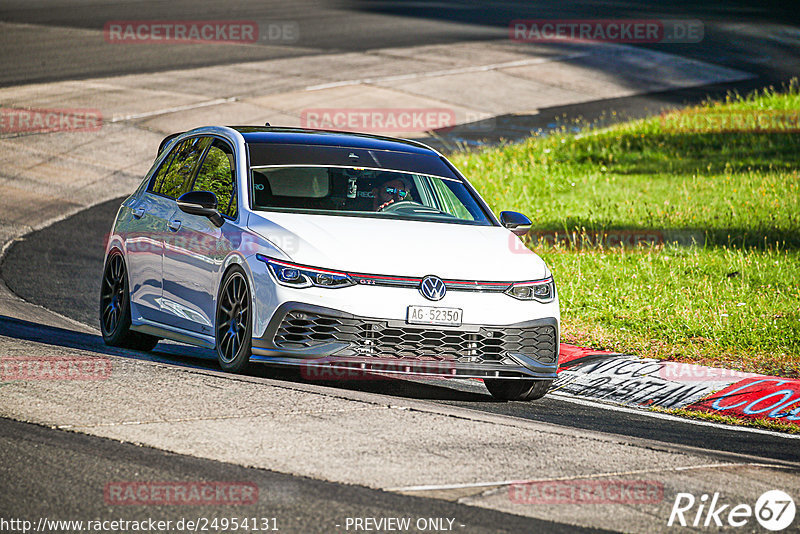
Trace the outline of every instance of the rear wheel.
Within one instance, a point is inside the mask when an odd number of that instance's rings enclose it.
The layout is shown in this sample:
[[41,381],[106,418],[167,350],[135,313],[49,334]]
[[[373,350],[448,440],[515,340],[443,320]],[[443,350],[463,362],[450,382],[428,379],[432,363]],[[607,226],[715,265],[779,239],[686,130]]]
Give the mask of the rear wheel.
[[514,380],[500,379],[484,379],[484,383],[487,388],[493,397],[502,400],[529,401],[541,398],[546,394],[553,380],[540,380],[518,379]]
[[107,345],[145,351],[152,350],[158,342],[159,338],[130,330],[131,320],[129,291],[124,259],[121,253],[114,251],[107,258],[101,285],[100,304],[100,318],[101,330],[104,341]]
[[223,280],[217,302],[216,323],[216,348],[220,367],[226,371],[238,373],[243,372],[248,365],[252,347],[252,329],[250,292],[244,272],[240,267],[234,266],[228,271]]

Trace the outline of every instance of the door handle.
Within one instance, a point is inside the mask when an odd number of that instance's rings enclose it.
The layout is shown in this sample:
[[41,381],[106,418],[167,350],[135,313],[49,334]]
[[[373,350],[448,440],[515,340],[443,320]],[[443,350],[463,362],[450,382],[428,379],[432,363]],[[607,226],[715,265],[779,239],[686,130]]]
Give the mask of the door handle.
[[176,232],[180,229],[181,225],[181,221],[177,219],[172,219],[168,224],[169,229],[174,232]]
[[140,207],[132,209],[132,215],[137,219],[141,218],[144,214],[147,208],[143,207]]

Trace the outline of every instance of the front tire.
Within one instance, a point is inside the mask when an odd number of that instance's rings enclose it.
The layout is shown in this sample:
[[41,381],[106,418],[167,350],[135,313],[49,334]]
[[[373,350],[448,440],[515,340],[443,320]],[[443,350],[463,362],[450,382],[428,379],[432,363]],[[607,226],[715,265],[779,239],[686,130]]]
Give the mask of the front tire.
[[150,351],[158,344],[159,338],[131,330],[130,298],[124,258],[120,252],[112,251],[107,258],[101,285],[100,302],[100,323],[103,340],[107,345],[143,351]]
[[518,379],[514,380],[494,379],[484,379],[484,383],[492,396],[500,400],[515,401],[532,401],[544,397],[554,380],[540,380]]
[[244,272],[239,266],[234,266],[226,274],[223,280],[217,301],[216,319],[215,323],[216,347],[219,365],[225,371],[237,373],[243,372],[248,366],[252,348],[252,310],[249,286]]

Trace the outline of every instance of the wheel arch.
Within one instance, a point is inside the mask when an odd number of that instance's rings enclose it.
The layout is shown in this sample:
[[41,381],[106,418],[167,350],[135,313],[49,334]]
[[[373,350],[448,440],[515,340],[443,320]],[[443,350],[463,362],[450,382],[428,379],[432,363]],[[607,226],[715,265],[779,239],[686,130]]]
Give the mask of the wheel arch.
[[[225,258],[219,271],[220,274],[216,283],[214,299],[214,308],[215,312],[214,319],[216,325],[216,308],[218,304],[224,281],[231,270],[238,268],[244,271],[250,294],[251,308],[255,313],[256,308],[256,304],[253,273],[249,264],[243,256],[234,251]],[[251,316],[251,320],[255,324],[255,316]]]
[[[219,281],[216,288],[214,311],[214,340],[219,363],[223,370],[227,371],[240,372],[247,367],[252,356],[252,344],[255,308],[255,294],[253,287],[252,275],[246,263],[237,255],[231,255],[230,260],[226,259],[220,271]],[[221,356],[226,351],[219,337],[220,306],[226,281],[234,271],[243,277],[249,297],[250,310],[249,314],[249,325],[247,325],[239,347],[229,361]],[[233,321],[232,315],[229,321]]]
[[129,289],[131,287],[130,272],[128,268],[128,259],[125,253],[125,249],[124,244],[120,238],[118,237],[109,241],[103,263],[102,272],[104,277],[105,273],[105,269],[109,258],[114,254],[118,254],[122,257],[126,281]]

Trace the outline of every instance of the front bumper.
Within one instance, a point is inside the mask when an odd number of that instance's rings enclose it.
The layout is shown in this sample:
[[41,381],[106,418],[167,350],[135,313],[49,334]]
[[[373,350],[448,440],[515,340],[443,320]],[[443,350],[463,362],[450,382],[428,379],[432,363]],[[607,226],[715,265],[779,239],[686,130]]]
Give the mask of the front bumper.
[[456,327],[425,325],[410,325],[402,321],[357,316],[337,310],[298,302],[285,302],[274,313],[262,337],[253,339],[251,361],[302,367],[305,374],[322,378],[328,376],[323,370],[331,367],[348,371],[459,378],[528,378],[544,380],[555,379],[558,362],[559,333],[557,318],[543,318],[503,326],[466,324]]

